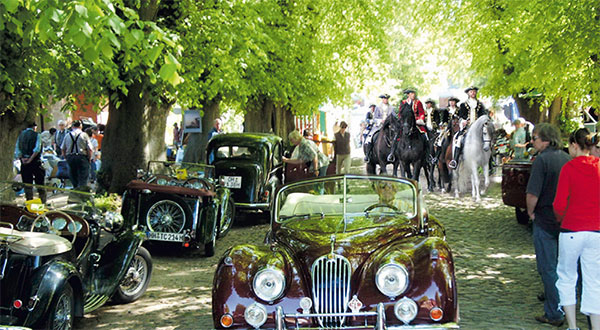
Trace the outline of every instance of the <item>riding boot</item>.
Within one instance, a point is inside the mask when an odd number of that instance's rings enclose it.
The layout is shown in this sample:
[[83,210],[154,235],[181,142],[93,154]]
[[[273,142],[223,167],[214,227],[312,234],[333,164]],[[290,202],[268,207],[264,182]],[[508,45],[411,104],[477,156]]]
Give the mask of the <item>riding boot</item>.
[[370,155],[372,148],[372,143],[365,143],[364,146],[365,152],[364,161],[368,163],[369,161],[370,163]]

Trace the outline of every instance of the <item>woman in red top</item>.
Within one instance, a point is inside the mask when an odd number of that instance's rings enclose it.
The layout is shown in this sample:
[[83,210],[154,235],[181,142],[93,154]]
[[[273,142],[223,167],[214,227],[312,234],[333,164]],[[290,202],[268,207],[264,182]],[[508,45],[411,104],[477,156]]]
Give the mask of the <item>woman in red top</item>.
[[590,150],[594,143],[595,138],[586,128],[575,131],[569,138],[569,152],[573,159],[565,164],[561,171],[553,205],[557,220],[561,223],[561,232],[559,236],[559,253],[557,269],[558,279],[556,283],[560,299],[559,305],[563,308],[570,329],[576,329],[576,284],[578,277],[577,268],[578,260],[580,261],[583,284],[581,308],[581,312],[590,316],[593,330],[600,330],[600,176],[600,159],[590,155]]

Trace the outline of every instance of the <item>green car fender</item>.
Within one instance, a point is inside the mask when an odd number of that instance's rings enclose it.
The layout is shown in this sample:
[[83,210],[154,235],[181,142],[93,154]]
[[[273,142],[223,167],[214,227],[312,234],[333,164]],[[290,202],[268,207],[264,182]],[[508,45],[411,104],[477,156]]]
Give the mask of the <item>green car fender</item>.
[[201,220],[197,235],[198,241],[204,244],[212,241],[214,233],[217,229],[218,222],[217,221],[218,210],[219,205],[217,203],[215,198],[214,200],[203,207],[201,214]]
[[32,278],[31,297],[37,297],[37,302],[32,310],[28,314],[23,325],[27,327],[39,327],[50,317],[48,314],[51,304],[57,293],[60,292],[67,282],[70,284],[73,289],[75,302],[75,308],[74,312],[75,316],[79,317],[83,316],[83,295],[82,284],[79,273],[73,264],[62,260],[53,260],[40,268]]
[[124,231],[105,246],[102,250],[100,259],[97,263],[98,265],[96,270],[93,270],[93,274],[91,282],[90,293],[107,297],[111,297],[114,293],[127,271],[131,262],[142,243],[145,238],[144,232],[140,231]]

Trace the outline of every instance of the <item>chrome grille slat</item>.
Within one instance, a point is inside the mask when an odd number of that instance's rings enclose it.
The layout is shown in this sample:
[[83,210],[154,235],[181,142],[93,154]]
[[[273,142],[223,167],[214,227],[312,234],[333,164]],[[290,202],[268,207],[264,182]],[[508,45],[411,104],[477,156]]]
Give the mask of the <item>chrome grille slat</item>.
[[[314,307],[315,313],[325,314],[340,313],[346,312],[350,296],[350,285],[351,269],[350,262],[342,256],[334,254],[330,254],[319,258],[313,263],[311,272],[313,288],[312,288]],[[345,317],[335,316],[326,316],[322,317],[317,317],[320,327],[325,328],[336,328],[344,325]]]

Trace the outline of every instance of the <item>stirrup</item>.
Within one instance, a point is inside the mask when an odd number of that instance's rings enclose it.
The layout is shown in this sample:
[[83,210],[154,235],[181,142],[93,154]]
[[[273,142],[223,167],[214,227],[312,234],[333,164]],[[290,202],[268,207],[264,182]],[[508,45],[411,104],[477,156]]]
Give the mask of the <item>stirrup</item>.
[[448,164],[448,168],[449,167],[452,169],[456,169],[457,165],[457,162],[455,160],[451,160]]
[[389,154],[387,157],[387,161],[390,162],[394,162],[395,160],[395,156],[393,154]]

